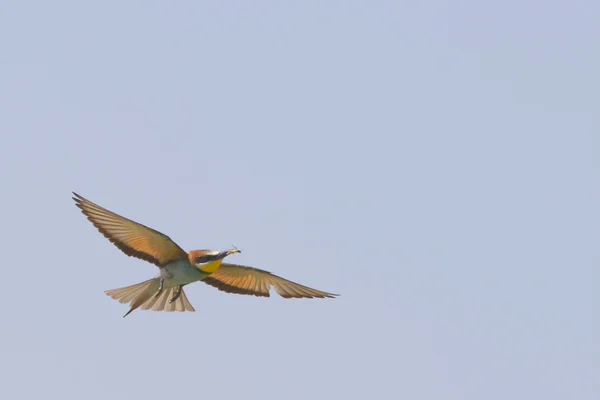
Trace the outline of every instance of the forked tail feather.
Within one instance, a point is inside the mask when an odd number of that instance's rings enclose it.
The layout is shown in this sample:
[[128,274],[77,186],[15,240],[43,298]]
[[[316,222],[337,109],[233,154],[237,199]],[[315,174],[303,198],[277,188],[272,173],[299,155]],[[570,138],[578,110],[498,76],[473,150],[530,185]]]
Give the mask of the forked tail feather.
[[173,302],[169,304],[169,300],[176,294],[177,286],[166,288],[163,291],[158,297],[154,297],[159,288],[160,283],[159,278],[155,278],[137,284],[121,288],[106,290],[105,293],[109,296],[118,301],[125,304],[129,303],[131,308],[123,317],[123,318],[136,309],[141,307],[142,310],[163,311],[171,312],[174,311],[195,311],[182,288],[180,296]]

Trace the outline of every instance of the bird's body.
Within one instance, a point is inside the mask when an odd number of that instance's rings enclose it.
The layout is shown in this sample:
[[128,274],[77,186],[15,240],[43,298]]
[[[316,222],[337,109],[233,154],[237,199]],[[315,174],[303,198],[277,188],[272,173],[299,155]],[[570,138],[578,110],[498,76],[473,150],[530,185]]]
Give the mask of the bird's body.
[[[165,267],[160,269],[160,276],[164,279],[165,283],[173,286],[178,285],[184,285],[203,280],[211,274],[201,270],[187,260],[176,260],[166,265]],[[220,260],[217,262],[220,264]]]
[[130,309],[125,316],[137,309],[159,311],[195,311],[184,292],[183,287],[191,283],[202,281],[224,292],[268,297],[271,286],[284,298],[317,298],[334,297],[338,295],[310,288],[290,281],[260,269],[241,265],[223,263],[224,257],[241,252],[236,248],[220,252],[212,250],[202,250],[184,251],[167,236],[153,229],[123,217],[93,203],[73,192],[76,204],[100,232],[127,255],[136,257],[156,265],[159,269],[158,275],[152,279],[133,285],[117,289],[107,290],[106,294],[121,302],[130,304]]

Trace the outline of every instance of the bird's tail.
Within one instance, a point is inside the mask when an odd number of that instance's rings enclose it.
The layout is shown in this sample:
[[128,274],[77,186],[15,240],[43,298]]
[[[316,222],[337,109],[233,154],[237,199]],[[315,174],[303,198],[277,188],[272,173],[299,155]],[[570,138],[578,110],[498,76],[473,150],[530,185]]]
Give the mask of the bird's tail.
[[125,304],[130,303],[131,309],[123,316],[125,317],[140,306],[142,310],[163,311],[173,312],[174,311],[195,311],[182,288],[180,296],[174,302],[170,303],[169,302],[176,292],[178,286],[166,287],[158,297],[155,296],[159,288],[160,282],[159,278],[155,278],[134,285],[105,291],[107,295],[120,302]]

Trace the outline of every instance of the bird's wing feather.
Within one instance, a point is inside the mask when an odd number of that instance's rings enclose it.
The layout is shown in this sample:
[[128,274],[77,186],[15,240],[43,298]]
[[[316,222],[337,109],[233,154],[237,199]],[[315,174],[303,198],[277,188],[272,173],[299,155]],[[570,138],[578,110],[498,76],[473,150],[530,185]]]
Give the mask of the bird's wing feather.
[[99,231],[110,241],[126,254],[130,256],[136,257],[162,267],[171,261],[179,259],[187,259],[187,253],[182,249],[167,236],[155,230],[121,216],[95,204],[73,192],[76,204]]
[[219,269],[203,280],[206,283],[228,293],[232,293],[265,297],[270,297],[269,291],[272,286],[278,294],[285,298],[332,298],[338,295],[321,291],[304,286],[277,276],[269,272],[251,267],[241,265],[222,263]]

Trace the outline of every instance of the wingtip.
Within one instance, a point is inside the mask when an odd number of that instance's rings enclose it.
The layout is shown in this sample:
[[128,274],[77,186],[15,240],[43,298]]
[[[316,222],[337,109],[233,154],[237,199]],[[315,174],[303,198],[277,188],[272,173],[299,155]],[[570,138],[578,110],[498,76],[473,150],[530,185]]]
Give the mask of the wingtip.
[[329,293],[325,293],[320,296],[315,296],[315,298],[329,298],[333,299],[338,297],[341,295],[339,294]]
[[73,196],[72,197],[73,200],[78,203],[82,202],[83,199],[84,201],[84,198],[80,195],[73,191],[72,192]]

